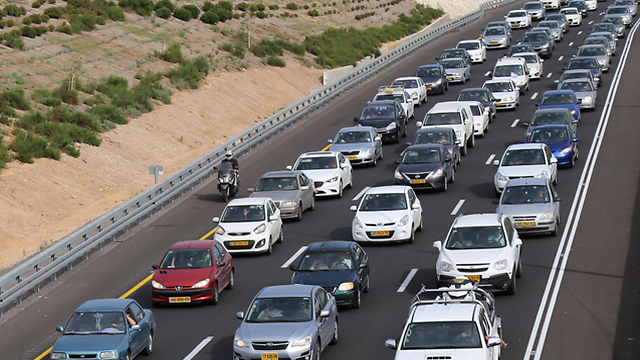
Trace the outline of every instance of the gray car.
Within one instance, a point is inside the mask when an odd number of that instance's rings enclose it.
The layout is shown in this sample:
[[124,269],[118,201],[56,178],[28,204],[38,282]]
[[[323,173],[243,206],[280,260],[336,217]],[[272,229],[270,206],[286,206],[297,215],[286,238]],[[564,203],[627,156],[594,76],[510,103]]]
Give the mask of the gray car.
[[604,45],[598,44],[594,44],[590,45],[583,45],[578,48],[577,57],[588,56],[594,57],[597,59],[598,63],[602,70],[602,72],[608,72],[610,65],[610,57],[607,50]]
[[559,84],[557,90],[573,90],[580,101],[581,99],[580,109],[595,109],[596,105],[597,95],[597,88],[590,79],[583,78],[581,79],[568,79]]
[[586,78],[591,80],[596,86],[600,85],[594,78],[592,72],[587,69],[571,69],[569,70],[564,70],[559,80],[555,80],[554,83],[558,84],[568,79],[582,78]]
[[539,1],[529,1],[531,2],[527,2],[523,5],[522,9],[527,10],[527,11],[532,18],[533,19],[539,20],[543,19],[546,15],[546,9],[543,3]]
[[612,55],[616,55],[615,54],[617,50],[617,36],[614,34],[607,32],[593,32],[586,38],[588,39],[594,37],[605,37],[609,40],[609,44],[612,50]]
[[630,28],[632,23],[632,15],[630,10],[627,6],[623,5],[621,6],[617,6],[613,5],[608,7],[605,13],[605,17],[608,15],[619,15],[623,17],[623,20],[626,26],[626,27]]
[[544,19],[544,21],[556,21],[558,22],[565,33],[568,31],[569,27],[569,23],[567,18],[566,15],[557,13],[559,14],[548,14]]
[[313,210],[315,207],[315,190],[313,181],[302,172],[296,170],[294,171],[279,171],[269,172],[261,176],[255,187],[247,190],[251,192],[250,197],[266,197],[271,198],[280,210],[280,216],[282,219],[289,218],[295,218],[301,221],[303,211],[308,209]]
[[637,14],[637,4],[636,0],[616,0],[613,5],[616,6],[626,6],[628,7],[631,14],[635,17]]
[[440,64],[444,67],[448,82],[460,82],[464,84],[470,77],[471,65],[467,63],[464,59],[460,58],[452,58],[440,60]]
[[550,29],[555,41],[560,42],[563,38],[564,32],[562,27],[558,21],[552,20],[546,20],[538,23],[537,27],[549,28]]
[[490,48],[507,48],[510,44],[510,38],[506,27],[494,27],[486,28],[483,32],[481,37],[485,47]]
[[256,295],[246,312],[239,312],[235,315],[243,321],[234,335],[233,346],[234,360],[267,359],[320,359],[320,353],[330,344],[336,343],[338,339],[338,311],[335,298],[320,286],[296,284],[265,287]]
[[611,45],[611,41],[606,37],[602,36],[590,37],[592,36],[588,37],[584,40],[583,45],[587,45],[598,44],[604,45],[607,49],[607,51],[610,56],[614,56],[616,52],[616,45],[614,40],[613,45],[612,47]]
[[560,227],[560,201],[562,200],[557,194],[552,184],[545,178],[531,178],[525,178],[511,179],[507,183],[498,202],[498,206],[496,212],[506,215],[513,219],[516,228],[519,234],[532,234],[541,233],[550,234],[554,236],[558,234]]
[[610,23],[613,25],[616,34],[618,38],[624,37],[626,29],[626,25],[622,16],[618,15],[605,15],[602,19],[602,23]]
[[327,141],[331,144],[329,150],[341,152],[350,161],[352,165],[366,164],[377,165],[377,161],[384,157],[381,137],[377,134],[375,128],[368,126],[360,126],[356,127],[347,127],[340,129],[334,138]]
[[548,108],[536,110],[528,122],[523,122],[521,125],[527,127],[525,134],[525,138],[529,137],[534,127],[541,125],[560,124],[569,125],[575,133],[577,129],[578,122],[567,108],[556,107],[558,108]]

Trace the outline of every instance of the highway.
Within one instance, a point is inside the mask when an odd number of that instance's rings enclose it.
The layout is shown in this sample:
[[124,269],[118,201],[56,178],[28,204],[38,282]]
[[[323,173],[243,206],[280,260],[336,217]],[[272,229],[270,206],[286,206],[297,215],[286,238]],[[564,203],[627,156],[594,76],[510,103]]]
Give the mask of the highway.
[[[640,49],[635,39],[610,112],[603,117],[602,111],[631,29],[619,42],[617,53],[599,91],[596,111],[584,111],[579,129],[580,159],[573,169],[560,169],[557,190],[561,198],[563,236],[523,237],[523,276],[518,281],[518,294],[511,296],[496,294],[497,308],[504,325],[504,338],[509,344],[501,359],[635,359],[640,352],[638,281],[639,266],[634,255],[639,251],[636,202],[640,163],[634,155],[640,153],[640,126],[635,120],[638,103],[636,97],[640,74],[635,69]],[[499,159],[507,145],[523,140],[525,128],[515,122],[527,121],[536,109],[534,104],[546,90],[553,90],[565,64],[586,36],[590,21],[598,22],[600,12],[613,1],[598,2],[598,11],[589,13],[582,26],[571,28],[545,65],[542,80],[533,80],[517,111],[499,111],[487,134],[465,155],[447,192],[417,191],[424,210],[424,231],[417,233],[414,244],[363,245],[371,261],[371,291],[363,295],[362,308],[340,310],[340,342],[322,352],[322,359],[393,359],[394,351],[384,347],[385,338],[399,338],[412,296],[424,285],[436,287],[434,264],[438,255],[431,243],[443,239],[456,215],[495,211],[493,181],[496,167],[487,163],[491,155]],[[461,88],[482,86],[486,74],[507,50],[489,50],[487,62],[472,65],[471,80],[464,84],[453,84],[445,95],[430,95],[409,124],[409,136],[399,144],[384,144],[385,157],[376,166],[354,169],[354,186],[340,199],[318,199],[315,210],[305,212],[301,222],[285,221],[285,243],[274,245],[273,255],[235,256],[236,287],[221,293],[219,304],[152,308],[158,324],[151,360],[204,359],[232,359],[233,334],[241,321],[235,318],[236,311],[245,311],[254,295],[264,286],[289,283],[292,271],[281,268],[300,247],[319,240],[351,240],[352,200],[364,187],[393,184],[394,162],[416,130],[415,125],[435,102],[453,100]],[[153,263],[158,263],[166,250],[177,241],[201,238],[213,230],[212,217],[221,215],[224,205],[214,183],[209,181],[122,240],[109,245],[53,284],[25,301],[20,312],[0,319],[0,354],[2,359],[34,359],[54,344],[56,325],[64,325],[72,311],[83,302],[92,298],[119,297],[151,274]],[[511,9],[522,7],[523,1],[488,12],[483,19],[430,44],[388,70],[322,108],[305,121],[239,159],[243,188],[239,196],[248,196],[246,189],[253,186],[261,174],[293,164],[300,153],[324,148],[340,127],[351,126],[364,103],[374,97],[377,86],[389,84],[397,77],[412,75],[418,65],[433,63],[442,49],[454,47],[459,40],[478,38],[486,22],[500,20]],[[148,283],[131,294],[144,308],[151,308]],[[563,277],[559,287],[549,280],[550,275]],[[594,145],[590,167],[583,177],[583,171]],[[514,30],[513,44],[526,30]],[[607,135],[602,142],[594,142],[594,134]],[[606,131],[600,124],[608,119]]]

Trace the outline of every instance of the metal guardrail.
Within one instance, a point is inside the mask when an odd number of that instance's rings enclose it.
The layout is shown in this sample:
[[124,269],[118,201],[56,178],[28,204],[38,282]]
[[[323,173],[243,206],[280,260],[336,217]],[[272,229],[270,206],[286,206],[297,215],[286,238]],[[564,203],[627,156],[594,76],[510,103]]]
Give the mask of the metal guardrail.
[[86,225],[11,269],[0,278],[0,317],[7,310],[16,305],[48,283],[56,280],[59,275],[73,268],[75,264],[86,259],[92,253],[101,249],[106,244],[124,235],[132,228],[149,218],[214,174],[213,167],[219,163],[227,149],[231,149],[240,156],[271,138],[288,127],[302,120],[313,112],[347,91],[358,85],[436,39],[441,37],[479,19],[485,11],[520,0],[492,0],[481,5],[479,9],[415,37],[398,48],[375,59],[371,64],[348,75],[328,86],[268,118],[200,158],[159,183]]

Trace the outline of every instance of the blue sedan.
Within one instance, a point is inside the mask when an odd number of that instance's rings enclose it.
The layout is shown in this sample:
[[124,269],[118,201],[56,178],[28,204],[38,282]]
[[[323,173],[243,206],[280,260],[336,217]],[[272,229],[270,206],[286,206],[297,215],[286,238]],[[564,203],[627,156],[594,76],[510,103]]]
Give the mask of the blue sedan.
[[527,139],[527,142],[532,143],[545,143],[558,161],[558,165],[563,165],[573,167],[579,155],[578,143],[578,139],[575,133],[570,126],[566,125],[555,124],[553,125],[543,125],[534,127],[531,133]]
[[63,334],[54,344],[51,353],[50,359],[99,359],[130,360],[141,353],[150,355],[153,349],[153,340],[156,324],[153,313],[149,310],[144,309],[133,299],[100,299],[98,300],[89,300],[76,309],[64,327],[59,326],[55,329]]
[[579,123],[581,117],[580,108],[581,101],[577,97],[573,90],[555,90],[551,91],[546,91],[543,95],[540,102],[535,104],[537,106],[541,109],[550,108],[567,108],[578,123]]

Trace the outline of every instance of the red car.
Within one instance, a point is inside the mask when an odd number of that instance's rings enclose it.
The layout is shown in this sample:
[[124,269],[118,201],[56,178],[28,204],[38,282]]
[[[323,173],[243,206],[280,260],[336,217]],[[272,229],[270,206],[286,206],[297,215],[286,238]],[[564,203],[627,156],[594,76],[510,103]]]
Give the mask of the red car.
[[232,289],[234,285],[234,267],[232,257],[217,240],[202,240],[200,241],[184,241],[176,243],[167,251],[160,264],[153,264],[155,271],[151,283],[151,294],[153,306],[163,303],[178,304],[197,302],[209,302],[216,305],[219,300],[219,292],[226,288]]

